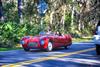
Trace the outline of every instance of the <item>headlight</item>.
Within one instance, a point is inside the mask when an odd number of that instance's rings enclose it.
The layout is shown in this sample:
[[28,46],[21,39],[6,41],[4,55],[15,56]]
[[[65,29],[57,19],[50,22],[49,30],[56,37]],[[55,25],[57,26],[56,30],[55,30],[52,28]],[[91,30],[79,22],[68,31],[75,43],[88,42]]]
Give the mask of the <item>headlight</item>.
[[95,40],[99,40],[100,38],[100,36],[94,36],[93,39]]
[[24,41],[20,41],[20,45],[21,43],[22,45],[26,43]]
[[44,45],[45,41],[44,43],[44,40],[40,40],[40,45]]
[[96,40],[99,40],[100,38],[100,37],[96,37]]

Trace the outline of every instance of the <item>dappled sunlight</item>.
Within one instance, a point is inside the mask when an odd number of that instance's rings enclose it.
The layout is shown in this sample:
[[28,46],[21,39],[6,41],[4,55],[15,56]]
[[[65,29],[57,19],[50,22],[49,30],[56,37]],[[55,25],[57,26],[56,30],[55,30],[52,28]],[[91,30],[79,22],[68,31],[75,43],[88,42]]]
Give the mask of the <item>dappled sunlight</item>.
[[[38,50],[34,50],[37,52],[29,52],[31,51],[27,52],[26,52],[22,50],[18,51],[20,50],[15,50],[17,51],[7,51],[3,53],[2,52],[0,53],[2,56],[2,58],[0,58],[0,63],[3,64],[9,64],[14,63],[21,62],[29,60],[30,60],[34,59],[32,60],[37,59],[49,56],[53,55],[62,54],[66,52],[52,52],[54,51],[50,52],[45,52]],[[28,63],[23,63],[26,64]],[[39,51],[39,52],[38,53],[38,51]]]
[[76,58],[59,58],[56,60],[61,61],[67,62],[65,61],[70,62],[71,62],[83,64],[94,65],[100,65],[100,60],[94,60],[88,59]]
[[[96,45],[99,45],[99,41],[98,44],[94,39],[98,40],[100,39],[93,36],[99,34],[100,18],[100,0],[0,0],[0,67],[100,67],[100,56],[98,56],[99,50],[98,46]],[[62,48],[57,48],[57,47],[61,47]]]
[[95,54],[90,54],[92,55],[88,54],[79,54],[80,56],[84,56],[86,58],[98,59],[100,59],[100,57],[99,56]]
[[32,65],[30,66],[37,67],[42,67],[44,66],[37,64]]
[[92,57],[95,55],[85,54],[78,54],[80,55]]
[[[94,51],[95,49],[93,45],[90,46],[90,44],[87,44],[87,46],[82,46],[85,44],[80,44],[79,48],[78,46],[77,48],[78,44],[76,45],[77,44],[73,44],[71,48],[67,50],[66,50],[63,48],[54,49],[54,50],[50,52],[46,52],[41,50],[36,50],[38,49],[31,50],[27,52],[26,52],[23,50],[16,50],[12,51],[0,52],[0,55],[2,55],[2,58],[0,58],[0,63],[3,65],[8,65],[6,64],[10,65],[13,64],[17,67],[18,65],[22,65],[19,67],[24,67],[24,66],[26,67],[31,65],[31,67],[34,66],[32,67],[36,66],[34,67],[39,67],[52,66],[54,63],[54,65],[57,64],[58,66],[61,65],[65,64],[64,67],[66,64],[70,64],[73,63],[77,65],[77,64],[90,65],[96,65],[100,64],[99,60],[97,59],[98,57],[94,55],[95,52]],[[88,51],[89,53],[89,54],[87,53]],[[87,54],[84,54],[85,53]],[[68,58],[69,57],[71,58]]]

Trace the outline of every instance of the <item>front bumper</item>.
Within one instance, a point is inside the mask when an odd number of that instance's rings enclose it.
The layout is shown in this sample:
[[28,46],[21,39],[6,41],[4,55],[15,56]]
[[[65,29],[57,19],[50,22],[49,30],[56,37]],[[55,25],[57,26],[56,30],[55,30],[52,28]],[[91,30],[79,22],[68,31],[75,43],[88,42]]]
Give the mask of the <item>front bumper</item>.
[[31,47],[36,48],[39,46],[38,42],[29,42],[27,45],[27,46],[33,48]]
[[93,40],[94,43],[96,44],[100,44],[100,35],[94,35]]

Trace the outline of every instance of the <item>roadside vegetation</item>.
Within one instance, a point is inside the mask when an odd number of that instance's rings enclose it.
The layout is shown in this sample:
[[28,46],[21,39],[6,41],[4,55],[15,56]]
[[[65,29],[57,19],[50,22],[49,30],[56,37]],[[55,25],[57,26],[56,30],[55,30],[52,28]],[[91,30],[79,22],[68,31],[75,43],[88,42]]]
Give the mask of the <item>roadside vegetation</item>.
[[90,38],[73,38],[72,41],[75,42],[91,42],[92,41],[92,37]]
[[[48,9],[44,17],[43,18],[43,26],[44,30],[51,28],[52,31],[59,31],[65,34],[71,34],[73,38],[73,42],[77,42],[88,41],[92,39],[90,38],[82,38],[85,37],[92,36],[99,17],[98,15],[100,15],[99,12],[100,9],[98,5],[100,5],[100,1],[98,0],[82,0],[82,3],[81,0],[49,0],[45,0],[48,5]],[[34,36],[38,34],[41,30],[41,28],[40,24],[41,18],[38,13],[37,10],[38,0],[26,0],[21,3],[23,3],[22,16],[23,16],[22,19],[23,22],[20,22],[18,15],[18,9],[17,4],[19,3],[15,0],[0,0],[0,1],[2,4],[0,7],[3,8],[3,15],[4,19],[2,22],[0,19],[0,51],[3,50],[8,50],[16,48],[17,44],[19,44],[19,40],[24,36],[30,35]]]
[[5,51],[14,50],[23,49],[20,47],[16,47],[14,48],[0,48],[0,51]]

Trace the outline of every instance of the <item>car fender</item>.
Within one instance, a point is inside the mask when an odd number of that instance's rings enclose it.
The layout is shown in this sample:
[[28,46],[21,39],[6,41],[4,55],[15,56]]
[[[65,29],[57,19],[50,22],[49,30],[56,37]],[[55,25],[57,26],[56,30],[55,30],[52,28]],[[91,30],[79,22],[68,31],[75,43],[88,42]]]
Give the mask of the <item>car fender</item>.
[[65,36],[67,40],[71,41],[72,43],[72,36],[68,34],[65,35]]
[[47,37],[45,40],[45,43],[43,47],[45,50],[47,48],[49,41],[49,39]]

